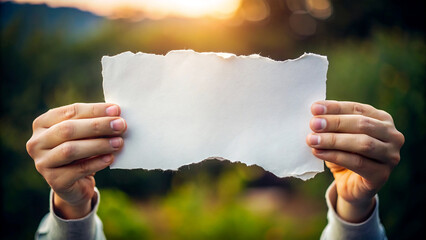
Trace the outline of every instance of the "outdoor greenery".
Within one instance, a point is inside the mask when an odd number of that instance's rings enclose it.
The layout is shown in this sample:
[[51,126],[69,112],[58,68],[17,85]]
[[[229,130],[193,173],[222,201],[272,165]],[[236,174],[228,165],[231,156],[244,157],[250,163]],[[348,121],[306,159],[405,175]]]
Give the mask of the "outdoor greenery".
[[[324,30],[309,38],[301,38],[279,30],[280,25],[273,21],[266,23],[247,23],[240,26],[227,25],[222,21],[170,19],[134,23],[121,20],[98,19],[98,26],[76,36],[71,34],[68,28],[46,28],[41,16],[28,19],[17,11],[16,16],[1,24],[0,46],[1,112],[0,118],[1,170],[3,238],[8,239],[31,239],[41,219],[48,210],[49,187],[35,169],[33,160],[26,153],[25,144],[32,134],[31,124],[34,118],[51,108],[77,102],[103,102],[100,58],[104,55],[112,55],[125,51],[139,51],[162,54],[174,49],[190,48],[199,51],[219,51],[247,54],[257,53],[279,60],[297,57],[306,51],[328,56],[329,66],[327,85],[327,99],[357,101],[370,104],[391,114],[397,127],[405,136],[406,142],[402,150],[402,159],[380,193],[380,214],[389,239],[411,239],[423,231],[426,196],[425,181],[422,172],[426,167],[423,154],[426,141],[425,87],[426,51],[423,31],[405,27],[403,23],[376,24],[367,33],[349,32],[343,36],[333,31],[333,21],[320,23]],[[213,160],[183,167],[178,172],[112,170],[106,169],[97,174],[96,181],[101,193],[101,201],[98,213],[103,222],[107,239],[226,239],[230,236],[234,239],[318,239],[327,222],[324,195],[326,189],[333,179],[329,170],[306,182],[296,179],[279,179],[259,168]]]

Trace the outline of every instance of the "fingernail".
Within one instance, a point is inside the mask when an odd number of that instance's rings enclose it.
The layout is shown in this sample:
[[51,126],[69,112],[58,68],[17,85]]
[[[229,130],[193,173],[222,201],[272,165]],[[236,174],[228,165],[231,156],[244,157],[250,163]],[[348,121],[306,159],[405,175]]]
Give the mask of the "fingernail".
[[315,104],[312,105],[312,111],[314,115],[321,115],[326,114],[326,106],[324,105],[315,103]]
[[115,137],[117,138],[112,138],[109,140],[110,144],[113,148],[117,148],[121,147],[122,143],[122,139],[119,137]]
[[102,160],[107,163],[109,163],[112,159],[111,155],[106,155],[102,157]]
[[111,128],[115,131],[119,131],[124,129],[125,125],[124,120],[120,118],[121,119],[117,119],[110,122],[110,124]]
[[117,116],[119,113],[118,107],[114,105],[109,107],[106,110],[106,114],[109,116]]
[[313,125],[313,129],[316,130],[321,130],[325,129],[326,125],[327,124],[325,119],[321,118],[314,118],[312,125]]
[[318,145],[320,144],[320,140],[321,140],[320,136],[312,134],[310,137],[310,144],[313,145]]

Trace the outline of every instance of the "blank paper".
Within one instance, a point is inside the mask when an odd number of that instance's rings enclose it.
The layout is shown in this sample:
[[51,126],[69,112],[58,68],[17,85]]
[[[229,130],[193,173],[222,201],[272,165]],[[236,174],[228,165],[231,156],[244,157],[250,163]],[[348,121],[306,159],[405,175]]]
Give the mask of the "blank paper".
[[226,53],[198,53],[191,50],[176,50],[164,55],[125,52],[111,57],[106,55],[102,59],[102,68],[104,93],[106,102],[118,104],[121,108],[123,118],[127,121],[128,129],[124,136],[124,147],[117,155],[111,168],[136,169],[134,168],[175,170],[182,166],[199,162],[210,157],[218,157],[251,165],[256,165],[281,177],[293,176],[303,179],[311,178],[317,173],[323,171],[323,162],[312,155],[311,150],[305,143],[306,136],[310,132],[309,123],[311,116],[310,107],[313,102],[325,99],[328,62],[326,57],[314,54],[306,54],[294,60],[276,61],[258,55],[242,56]]

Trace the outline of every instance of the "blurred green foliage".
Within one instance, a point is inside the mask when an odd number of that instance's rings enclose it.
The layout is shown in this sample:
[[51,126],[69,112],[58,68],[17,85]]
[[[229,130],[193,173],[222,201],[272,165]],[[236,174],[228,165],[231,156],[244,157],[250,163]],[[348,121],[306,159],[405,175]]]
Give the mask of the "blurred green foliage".
[[[159,198],[154,198],[147,202],[134,201],[132,204],[124,194],[118,190],[105,189],[101,190],[102,199],[99,211],[99,215],[104,221],[105,234],[112,239],[224,239],[228,239],[231,235],[233,239],[302,239],[311,238],[320,234],[326,221],[324,217],[325,209],[321,208],[310,211],[286,211],[287,207],[295,205],[310,204],[316,205],[315,203],[305,200],[301,194],[290,194],[278,188],[258,189],[251,192],[245,191],[248,182],[259,176],[260,169],[255,170],[242,165],[232,165],[222,171],[219,176],[213,178],[205,169],[189,177],[185,181],[175,185],[166,196]],[[135,219],[142,219],[135,224]]]
[[102,193],[101,197],[102,199],[102,204],[98,212],[99,216],[103,219],[103,225],[108,239],[146,239],[149,235],[147,223],[143,215],[136,211],[137,207],[126,194],[119,190],[105,189]]
[[[70,37],[69,29],[64,27],[47,31],[42,27],[42,19],[32,18],[29,26],[24,16],[19,15],[1,25],[0,58],[1,100],[0,131],[1,157],[2,219],[5,239],[27,239],[32,237],[39,222],[48,209],[48,186],[36,171],[32,160],[25,151],[25,144],[31,135],[31,123],[34,118],[51,108],[75,102],[103,102],[100,58],[104,55],[112,55],[129,50],[163,54],[172,49],[191,48],[197,51],[225,51],[240,54],[259,53],[279,60],[296,57],[305,51],[327,55],[330,62],[327,85],[327,98],[367,103],[391,113],[397,127],[406,136],[406,143],[402,150],[402,159],[380,194],[380,213],[389,239],[414,239],[426,224],[423,215],[426,201],[425,182],[422,171],[426,166],[423,149],[426,142],[425,85],[426,50],[423,32],[404,30],[398,27],[380,27],[372,29],[370,34],[343,36],[325,31],[310,39],[300,39],[280,30],[280,24],[247,24],[240,26],[229,26],[219,22],[172,19],[134,23],[119,21],[100,20],[99,26],[79,37]],[[209,161],[181,168],[178,172],[105,170],[97,174],[97,184],[101,191],[101,202],[99,214],[103,221],[107,237],[111,239],[224,239],[232,235],[234,239],[317,239],[326,223],[325,190],[332,180],[331,174],[327,171],[306,182],[295,179],[279,179],[257,168],[215,161]]]

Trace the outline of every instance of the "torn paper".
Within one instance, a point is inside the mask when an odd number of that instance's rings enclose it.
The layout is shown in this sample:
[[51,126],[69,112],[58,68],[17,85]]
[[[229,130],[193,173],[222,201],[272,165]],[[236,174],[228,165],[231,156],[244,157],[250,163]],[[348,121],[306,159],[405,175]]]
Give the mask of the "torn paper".
[[112,57],[102,57],[104,95],[106,102],[118,104],[128,125],[128,129],[124,136],[125,142],[123,150],[117,154],[116,159],[110,168],[119,168],[132,169],[136,168],[151,169],[175,170],[184,165],[198,162],[210,157],[221,157],[234,162],[238,161],[250,165],[256,165],[281,177],[293,176],[305,179],[311,178],[317,173],[323,171],[323,162],[314,157],[305,141],[306,136],[310,132],[309,123],[311,116],[310,107],[313,102],[325,99],[328,62],[326,57],[313,54],[305,54],[296,60],[276,61],[256,55],[247,56],[219,53],[198,53],[191,50],[170,51],[166,56],[150,54],[125,52]]

